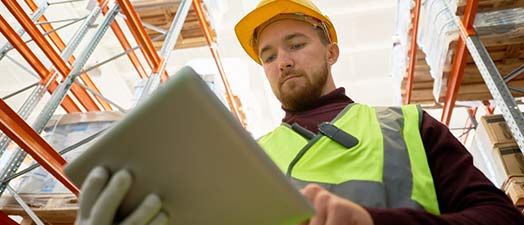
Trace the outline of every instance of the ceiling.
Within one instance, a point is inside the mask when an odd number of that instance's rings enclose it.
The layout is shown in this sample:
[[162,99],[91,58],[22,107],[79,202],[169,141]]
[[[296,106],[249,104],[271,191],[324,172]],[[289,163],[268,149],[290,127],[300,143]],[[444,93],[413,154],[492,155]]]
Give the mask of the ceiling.
[[[338,86],[345,87],[348,95],[356,101],[376,105],[391,105],[400,104],[400,89],[390,76],[392,39],[395,23],[397,0],[333,0],[327,1],[313,0],[321,10],[331,18],[337,30],[341,54],[339,60],[333,69],[334,78]],[[240,96],[243,108],[247,115],[248,125],[254,136],[259,136],[279,123],[282,115],[278,102],[273,97],[259,65],[255,63],[243,52],[234,35],[233,28],[236,22],[247,12],[255,7],[257,0],[217,0],[211,1],[215,7],[211,13],[218,36],[218,48],[229,80],[234,93]],[[126,57],[122,57],[89,73],[104,96],[126,108],[132,107],[135,86],[139,78]],[[191,64],[202,74],[217,74],[213,60],[207,47],[172,51],[168,61],[167,71],[171,74],[183,65]],[[4,59],[0,62],[0,98],[39,80],[15,65],[12,60]],[[80,17],[87,15],[86,1],[75,2],[49,6],[45,15],[51,20]],[[87,67],[103,61],[123,51],[110,29],[87,63]],[[27,92],[6,100],[15,110],[19,108],[28,94]],[[17,29],[18,25],[4,6],[0,4],[0,14],[4,17]],[[62,30],[58,33],[66,40],[75,32],[75,25]],[[52,66],[35,44],[29,44],[46,66]],[[23,65],[28,66],[14,50],[8,54]],[[74,55],[76,55],[86,46],[83,42]],[[0,35],[0,44],[6,43],[5,37]],[[23,39],[28,39],[27,34]]]

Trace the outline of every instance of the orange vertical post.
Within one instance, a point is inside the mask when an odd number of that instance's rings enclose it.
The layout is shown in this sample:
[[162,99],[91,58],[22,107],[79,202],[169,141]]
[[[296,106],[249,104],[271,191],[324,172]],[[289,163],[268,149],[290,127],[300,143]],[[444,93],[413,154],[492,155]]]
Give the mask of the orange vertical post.
[[451,118],[453,108],[454,108],[460,86],[462,81],[464,69],[467,62],[467,58],[469,57],[469,53],[466,46],[466,38],[470,35],[474,34],[473,24],[475,16],[477,12],[478,4],[478,0],[468,0],[467,3],[465,13],[459,30],[461,34],[457,44],[455,56],[453,60],[452,70],[448,82],[448,86],[445,98],[441,120],[442,123],[449,125]]
[[421,4],[421,0],[416,0],[415,3],[415,9],[412,29],[411,38],[411,46],[409,54],[409,59],[407,79],[405,91],[406,91],[405,95],[404,104],[410,104],[411,97],[412,93],[414,78],[415,64],[416,60],[417,48],[417,43],[418,27],[420,15]]

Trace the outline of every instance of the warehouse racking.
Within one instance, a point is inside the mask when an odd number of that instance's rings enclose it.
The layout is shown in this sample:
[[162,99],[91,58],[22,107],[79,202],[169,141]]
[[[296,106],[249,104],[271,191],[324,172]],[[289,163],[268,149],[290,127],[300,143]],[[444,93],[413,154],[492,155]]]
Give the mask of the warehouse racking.
[[[433,100],[428,82],[432,82],[428,74],[429,69],[422,58],[417,60],[417,52],[416,40],[420,15],[420,8],[423,1],[416,0],[413,12],[413,29],[411,29],[411,46],[409,54],[408,74],[405,80],[404,95],[404,103],[434,103],[427,106],[441,106],[443,111],[441,121],[449,126],[452,112],[457,100],[462,101],[482,101],[486,104],[488,113],[493,111],[494,106],[489,103],[489,99],[494,99],[497,107],[503,114],[520,149],[524,152],[524,118],[518,107],[521,100],[514,97],[522,97],[523,93],[519,88],[522,84],[522,77],[517,77],[523,70],[522,56],[524,39],[522,27],[501,34],[497,29],[502,26],[485,27],[478,31],[474,26],[474,21],[478,11],[482,12],[522,8],[524,3],[520,1],[507,1],[477,0],[461,1],[456,11],[452,10],[449,1],[443,1],[450,14],[461,16],[462,20],[454,16],[452,20],[453,25],[458,28],[458,39],[453,45],[453,61],[447,76],[447,82],[443,82],[446,90],[444,96],[436,96],[437,100]],[[477,110],[473,106],[469,111],[473,118]]]
[[[25,28],[15,31],[7,21],[0,18],[0,29],[11,44],[0,46],[0,58],[10,59],[5,52],[13,47],[29,62],[41,81],[21,89],[13,94],[30,90],[34,92],[17,113],[0,99],[0,127],[4,133],[0,142],[0,152],[7,147],[11,139],[26,151],[18,151],[8,166],[1,171],[2,187],[16,195],[0,213],[0,223],[17,224],[5,215],[19,214],[39,224],[37,216],[44,222],[51,220],[56,223],[71,223],[75,211],[74,198],[70,195],[47,195],[36,198],[25,195],[18,196],[8,185],[8,181],[21,174],[16,172],[27,152],[40,164],[51,172],[73,192],[78,193],[78,189],[68,182],[63,175],[62,168],[66,162],[60,155],[33,130],[41,131],[59,105],[67,112],[93,112],[107,110],[126,110],[102,95],[87,74],[98,67],[126,54],[139,77],[148,78],[143,93],[147,94],[168,77],[165,64],[171,49],[208,45],[218,67],[226,90],[228,104],[239,120],[245,120],[237,100],[231,92],[217,51],[215,35],[206,20],[205,10],[200,0],[150,0],[132,3],[127,0],[107,1],[99,0],[89,15],[82,19],[72,18],[71,24],[83,22],[74,38],[66,45],[51,24],[43,15],[50,4],[42,3],[38,5],[30,0],[25,0],[25,5],[33,11],[28,13],[16,1],[2,0],[4,4]],[[457,10],[462,19],[453,21],[460,30],[459,40],[455,43],[454,58],[445,95],[441,96],[435,103],[428,89],[428,79],[422,75],[429,70],[422,57],[423,53],[416,48],[417,25],[413,26],[412,47],[410,54],[409,74],[406,80],[405,103],[422,103],[432,107],[443,107],[442,121],[448,125],[456,101],[489,100],[492,95],[509,123],[522,151],[523,147],[523,119],[516,106],[519,100],[515,100],[503,80],[509,81],[511,85],[521,85],[522,77],[516,77],[521,71],[523,44],[521,32],[510,37],[493,35],[488,37],[476,34],[481,31],[472,28],[477,11],[523,7],[523,1],[469,0]],[[123,52],[90,68],[84,64],[109,26],[118,39]],[[54,94],[31,129],[25,121],[46,91]],[[51,60],[53,66],[47,66],[35,55],[22,38],[22,33],[26,31]],[[103,13],[104,19],[97,27],[97,33],[89,38],[86,34],[87,29],[95,25],[95,18]],[[59,214],[49,209],[43,212],[34,209],[33,205],[48,205],[62,209]],[[74,58],[72,53],[79,48],[78,41],[87,39],[92,41]],[[418,24],[422,0],[416,0],[413,23]],[[125,29],[129,30],[138,45],[134,47],[124,34]],[[475,92],[483,89],[478,82],[486,83],[485,92]],[[468,110],[473,117],[478,108],[472,107]],[[494,106],[484,101],[492,114]],[[507,64],[502,69],[496,64],[503,61]],[[26,210],[17,209],[17,204],[22,204]],[[507,74],[506,79],[501,78],[500,73]],[[513,95],[521,98],[520,92]],[[141,54],[134,52],[140,48]],[[460,90],[469,90],[462,94]],[[472,57],[468,59],[468,51]]]
[[[207,17],[205,5],[199,0],[182,0],[174,1],[150,0],[136,1],[132,3],[128,0],[107,0],[91,1],[91,10],[86,16],[58,21],[48,21],[44,14],[49,7],[74,1],[41,2],[37,4],[31,0],[25,0],[25,6],[17,1],[3,0],[2,3],[23,27],[16,31],[4,17],[0,14],[0,31],[9,42],[0,47],[0,59],[10,60],[16,63],[7,53],[13,49],[19,52],[31,67],[24,69],[31,73],[36,72],[40,81],[5,97],[13,96],[28,90],[32,92],[17,113],[0,98],[0,127],[2,131],[0,138],[0,157],[10,145],[12,139],[19,147],[10,157],[7,165],[2,167],[0,173],[0,193],[7,189],[24,210],[13,209],[8,205],[0,211],[0,224],[17,224],[6,214],[20,214],[28,221],[38,224],[49,223],[71,223],[74,216],[71,206],[74,202],[69,195],[64,196],[19,196],[9,185],[9,181],[36,167],[16,173],[28,153],[40,165],[46,169],[73,193],[78,194],[79,190],[64,176],[63,167],[66,163],[63,157],[39,135],[60,105],[68,113],[120,110],[125,113],[124,109],[102,95],[89,76],[89,72],[126,54],[139,77],[147,79],[139,100],[153,91],[159,84],[167,79],[166,63],[173,48],[186,48],[207,45],[216,63],[225,89],[227,102],[234,115],[243,122],[238,99],[232,93],[217,50],[216,36]],[[123,49],[122,53],[89,67],[85,65],[87,61],[110,27]],[[52,95],[31,126],[26,121],[42,98],[46,91]],[[63,39],[56,30],[81,22],[66,45]],[[35,42],[52,64],[48,67],[29,47],[28,42]],[[45,205],[49,206],[39,210],[29,206],[36,201],[40,201],[40,206]],[[52,26],[52,22],[70,22],[58,29]],[[68,205],[68,210],[52,211],[61,208],[64,203]],[[89,38],[88,31],[91,27],[96,27],[94,32]],[[137,46],[132,47],[133,40],[127,40],[131,33]],[[24,33],[28,33],[32,40],[23,40]],[[87,42],[86,46],[80,47],[81,41]],[[62,204],[53,204],[58,198]],[[75,58],[73,52],[79,52]],[[163,16],[159,21],[158,14]],[[104,18],[98,19],[102,14]],[[38,217],[33,211],[38,212]],[[135,51],[139,49],[141,54]]]

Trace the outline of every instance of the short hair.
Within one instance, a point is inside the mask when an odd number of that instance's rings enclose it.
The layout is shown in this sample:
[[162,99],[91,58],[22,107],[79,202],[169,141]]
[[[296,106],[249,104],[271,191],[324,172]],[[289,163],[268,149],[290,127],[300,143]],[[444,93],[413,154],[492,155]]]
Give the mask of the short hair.
[[319,37],[321,42],[324,46],[331,44],[331,42],[327,28],[326,29],[322,26],[314,26],[314,29]]

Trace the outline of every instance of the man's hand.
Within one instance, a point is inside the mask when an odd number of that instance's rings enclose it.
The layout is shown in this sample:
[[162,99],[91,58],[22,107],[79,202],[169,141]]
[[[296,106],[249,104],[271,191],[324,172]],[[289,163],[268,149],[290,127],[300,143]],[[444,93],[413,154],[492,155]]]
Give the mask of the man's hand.
[[[79,210],[75,224],[78,225],[112,225],[115,217],[116,212],[121,202],[131,186],[132,178],[128,171],[123,170],[116,173],[111,177],[106,169],[98,167],[92,170],[84,182],[79,199]],[[120,224],[125,225],[165,225],[168,221],[167,215],[161,211],[162,203],[158,196],[151,194],[145,198],[141,204],[135,210],[132,214],[123,220]]]
[[310,184],[301,190],[302,194],[312,203],[316,211],[316,215],[308,221],[300,224],[301,225],[374,225],[373,221],[369,213],[361,206],[355,203],[331,193],[320,186],[315,184]]

